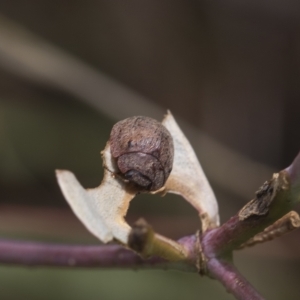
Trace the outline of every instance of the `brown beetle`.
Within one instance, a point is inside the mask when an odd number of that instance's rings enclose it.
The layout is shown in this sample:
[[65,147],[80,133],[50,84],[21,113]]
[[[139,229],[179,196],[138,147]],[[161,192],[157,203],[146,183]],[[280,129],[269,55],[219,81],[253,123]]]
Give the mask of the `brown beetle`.
[[110,144],[112,157],[116,160],[120,172],[125,179],[133,183],[142,191],[154,191],[163,187],[172,169],[174,152],[173,140],[168,130],[160,123],[152,118],[141,116],[137,116],[128,118],[117,123],[113,126],[110,137]]

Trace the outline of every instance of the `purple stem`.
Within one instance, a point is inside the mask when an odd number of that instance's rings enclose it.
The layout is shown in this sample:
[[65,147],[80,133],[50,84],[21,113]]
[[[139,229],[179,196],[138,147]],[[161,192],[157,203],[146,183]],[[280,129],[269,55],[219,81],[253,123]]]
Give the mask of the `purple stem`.
[[[218,256],[232,251],[258,233],[262,231],[261,225],[262,221],[261,219],[240,221],[238,215],[235,215],[219,227],[206,232],[202,239],[202,245],[204,249],[205,254],[209,257],[214,256]],[[266,227],[274,221],[263,220],[264,222],[264,227]]]
[[291,191],[292,197],[291,201],[295,204],[300,202],[300,151],[299,153],[291,165],[287,168],[286,167],[286,171],[288,174],[290,179],[291,185]]
[[152,257],[148,259],[144,259],[133,251],[125,248],[124,246],[115,244],[105,245],[63,245],[35,242],[15,241],[0,239],[0,264],[5,264],[29,266],[47,266],[93,268],[116,268],[121,269],[132,268],[130,269],[143,268],[174,269],[192,272],[196,272],[195,262],[197,254],[194,251],[193,243],[196,239],[194,235],[182,239],[178,242],[184,245],[189,253],[189,257],[187,261],[177,262],[170,262],[158,257]]
[[[60,245],[32,242],[11,241],[7,240],[0,240],[0,263],[27,266],[48,266],[71,267],[84,267],[88,268],[92,267],[109,268],[161,268],[165,269],[169,267],[188,271],[196,271],[196,268],[191,264],[200,254],[195,252],[197,241],[198,243],[197,235],[182,238],[178,242],[184,245],[190,254],[190,261],[176,264],[169,263],[162,259],[156,257],[146,260],[143,259],[132,251],[127,249],[120,245],[79,246],[69,245]],[[214,252],[206,253],[207,257],[207,268],[210,275],[221,281],[228,291],[241,300],[254,300],[263,299],[254,289],[229,263],[215,257]],[[208,238],[205,250],[215,250],[208,245],[214,241]]]
[[0,263],[7,264],[34,266],[48,266],[71,267],[79,267],[124,268],[147,267],[153,267],[158,266],[162,267],[166,263],[163,259],[155,258],[144,260],[132,251],[127,249],[120,245],[79,246],[71,245],[61,245],[33,242],[24,242],[18,241],[0,240]]
[[213,258],[208,261],[207,266],[211,275],[215,278],[219,280],[225,287],[227,291],[234,295],[236,299],[243,300],[263,300],[264,298],[260,295],[258,293],[248,281],[228,262],[220,259]]
[[202,238],[202,249],[205,255],[208,274],[217,279],[224,285],[228,292],[232,293],[237,299],[244,300],[254,300],[263,299],[247,280],[236,270],[228,260],[231,258],[233,250],[239,245],[246,241],[259,230],[259,220],[240,221],[238,215],[231,218],[220,227],[206,232]]
[[290,178],[292,184],[298,182],[296,183],[300,183],[300,151],[292,163],[286,170],[289,174]]
[[204,253],[208,258],[217,257],[225,257],[229,255],[242,244],[244,243],[254,236],[259,233],[289,212],[292,208],[290,188],[290,180],[289,175],[286,171],[282,171],[275,177],[262,189],[257,192],[256,198],[246,204],[242,210],[219,227],[206,232],[202,238],[202,245]]

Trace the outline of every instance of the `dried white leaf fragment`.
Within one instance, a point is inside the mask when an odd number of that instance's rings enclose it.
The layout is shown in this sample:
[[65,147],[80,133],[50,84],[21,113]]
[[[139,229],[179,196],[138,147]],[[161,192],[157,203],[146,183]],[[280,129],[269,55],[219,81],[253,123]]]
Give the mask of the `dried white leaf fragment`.
[[173,137],[174,147],[174,158],[173,169],[165,185],[166,192],[179,194],[189,202],[199,213],[202,220],[202,230],[204,231],[209,228],[214,227],[219,225],[219,221],[218,204],[212,189],[205,175],[194,151],[189,142],[179,127],[171,113],[168,112],[162,123],[169,131]]
[[135,194],[127,189],[124,182],[115,176],[110,170],[115,170],[111,159],[109,143],[106,147],[102,153],[105,167],[104,177],[100,186],[93,189],[84,189],[75,177],[73,173],[63,170],[57,170],[57,179],[64,196],[75,214],[90,232],[102,241],[106,243],[115,238],[122,243],[127,244],[128,236],[131,228],[124,220],[130,201],[134,198]]

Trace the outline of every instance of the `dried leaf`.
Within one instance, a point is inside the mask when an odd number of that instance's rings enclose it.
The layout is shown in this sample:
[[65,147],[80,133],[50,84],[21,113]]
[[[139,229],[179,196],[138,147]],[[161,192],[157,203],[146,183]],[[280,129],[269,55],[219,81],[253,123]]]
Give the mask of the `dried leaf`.
[[[134,197],[137,191],[116,175],[118,171],[114,161],[111,156],[109,141],[102,153],[104,168],[105,168],[104,177],[100,186],[93,189],[84,189],[72,173],[68,171],[60,170],[57,171],[57,178],[62,191],[65,197],[75,214],[79,218],[89,231],[105,243],[115,239],[125,244],[128,244],[128,238],[131,228],[124,219],[128,209],[129,203]],[[194,152],[191,146],[186,138],[179,128],[172,115],[169,112],[163,121],[163,125],[169,130],[172,136],[174,144],[174,162],[171,174],[164,187],[155,193],[163,191],[180,194],[198,210],[202,221],[202,230],[219,225],[218,205],[212,190],[205,176]]]
[[85,190],[71,172],[62,170],[56,171],[58,182],[65,197],[75,214],[92,234],[93,234],[105,243],[110,241],[114,238],[127,245],[128,236],[131,229],[124,219],[130,202],[135,195],[135,191],[130,191],[126,188],[125,183],[113,174],[114,166],[110,154],[110,148],[108,143],[102,154],[103,154],[104,165],[106,166],[103,181],[99,187]]
[[218,203],[199,162],[193,149],[189,142],[182,132],[171,113],[169,111],[162,123],[169,131],[173,137],[174,147],[174,159],[173,168],[169,178],[165,185],[166,192],[169,192],[179,194],[189,202],[199,213],[202,220],[202,226],[204,231],[208,228],[214,227],[219,225]]

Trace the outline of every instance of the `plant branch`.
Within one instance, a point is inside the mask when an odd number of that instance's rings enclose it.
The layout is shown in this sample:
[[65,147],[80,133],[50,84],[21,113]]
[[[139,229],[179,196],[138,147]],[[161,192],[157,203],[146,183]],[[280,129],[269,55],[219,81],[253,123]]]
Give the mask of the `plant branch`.
[[257,244],[267,242],[265,241],[270,241],[285,234],[295,230],[299,228],[300,226],[300,218],[297,212],[293,211],[292,211],[287,214],[278,220],[273,224],[265,229],[263,232],[259,233],[245,243],[241,245],[238,249],[244,249],[242,248],[253,246]]
[[235,269],[233,265],[226,261],[214,258],[209,260],[207,266],[209,270],[209,274],[220,281],[225,287],[227,291],[236,297],[236,299],[245,300],[260,300],[264,299],[240,273]]
[[250,240],[265,234],[272,236],[276,236],[287,232],[293,228],[299,227],[299,216],[294,212],[289,212],[299,199],[299,175],[298,171],[299,163],[297,159],[290,168],[273,175],[272,179],[264,184],[256,193],[256,197],[245,205],[239,212],[220,227],[206,231],[200,240],[198,234],[182,238],[176,242],[154,233],[150,226],[144,221],[137,222],[129,238],[129,246],[146,257],[150,255],[159,255],[167,259],[155,257],[144,259],[132,251],[120,245],[80,246],[47,244],[41,243],[0,240],[0,263],[33,266],[93,267],[110,268],[157,268],[164,269],[169,268],[186,271],[199,272],[213,277],[221,282],[230,293],[240,300],[259,300],[264,299],[258,293],[234,267],[231,263],[232,252]]
[[65,245],[45,243],[36,242],[4,240],[0,238],[0,264],[31,266],[71,267],[84,268],[107,268],[130,269],[143,268],[172,269],[188,271],[197,271],[193,265],[181,262],[173,263],[158,257],[153,257],[149,259],[144,259],[134,252],[121,245],[116,244],[104,245]]
[[202,250],[206,260],[207,273],[221,281],[228,291],[234,295],[237,299],[246,300],[253,300],[264,299],[257,292],[239,273],[228,261],[231,260],[232,252],[237,249],[242,245],[284,216],[291,208],[293,202],[289,175],[287,171],[281,171],[280,173],[274,174],[272,179],[264,184],[256,193],[256,197],[245,205],[238,213],[221,226],[204,233],[201,240]]
[[[186,261],[190,258],[189,251],[181,244],[154,232],[152,228],[145,220],[141,218],[133,225],[128,241],[128,246],[137,252],[145,258],[153,256],[158,256],[166,259],[169,261]],[[187,242],[187,238],[185,241]]]
[[236,249],[282,217],[284,215],[291,210],[290,187],[288,173],[282,170],[279,174],[274,174],[272,179],[264,184],[256,193],[256,197],[245,205],[240,211],[240,212],[231,218],[221,226],[207,232],[202,239],[202,245],[206,256],[210,258],[213,257],[220,257],[229,254]]

